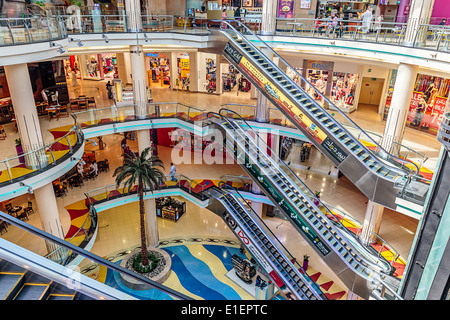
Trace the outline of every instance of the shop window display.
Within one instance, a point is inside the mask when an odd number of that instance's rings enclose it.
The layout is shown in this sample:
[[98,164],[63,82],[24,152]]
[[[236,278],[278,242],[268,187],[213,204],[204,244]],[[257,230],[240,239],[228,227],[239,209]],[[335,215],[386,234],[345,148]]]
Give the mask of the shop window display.
[[152,85],[159,83],[162,88],[165,84],[166,85],[170,86],[170,65],[169,60],[163,57],[159,57],[157,53],[155,57],[150,58],[149,63],[149,68],[148,72],[149,82]]
[[358,80],[358,74],[345,73],[339,72],[334,72],[333,74],[331,94],[331,101],[340,109],[345,112],[351,112],[355,110],[354,102],[354,98]]
[[178,76],[176,80],[176,87],[177,89],[188,90],[189,92],[190,82],[190,69],[189,54],[185,54],[186,58],[177,58],[177,66]]
[[[418,74],[416,80],[412,97],[410,103],[406,122],[406,126],[431,134],[436,135],[443,117],[447,105],[447,101],[449,97],[450,79],[421,74]],[[391,97],[392,97],[394,79],[391,79],[391,84],[386,101],[385,112],[385,120],[389,111]],[[395,78],[395,72],[392,77]]]

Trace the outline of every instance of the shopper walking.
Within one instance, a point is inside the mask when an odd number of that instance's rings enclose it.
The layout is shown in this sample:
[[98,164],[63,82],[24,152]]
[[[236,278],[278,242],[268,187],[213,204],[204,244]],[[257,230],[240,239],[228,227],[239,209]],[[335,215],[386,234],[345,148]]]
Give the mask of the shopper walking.
[[175,181],[176,183],[177,179],[175,178],[176,168],[175,166],[172,162],[171,164],[170,173],[171,177],[171,181]]

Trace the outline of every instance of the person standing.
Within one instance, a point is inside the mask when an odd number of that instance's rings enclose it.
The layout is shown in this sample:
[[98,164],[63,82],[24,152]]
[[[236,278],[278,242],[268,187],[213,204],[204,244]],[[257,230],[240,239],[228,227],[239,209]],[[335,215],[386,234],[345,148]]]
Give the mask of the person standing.
[[113,85],[112,85],[109,80],[106,85],[107,92],[108,94],[108,98],[111,99],[113,98],[112,89]]
[[362,26],[362,30],[364,34],[367,34],[369,32],[371,25],[373,17],[370,7],[367,7],[366,11],[365,12],[361,14]]
[[175,181],[176,183],[177,179],[175,178],[176,168],[175,166],[172,162],[171,164],[170,173],[171,177],[171,181]]

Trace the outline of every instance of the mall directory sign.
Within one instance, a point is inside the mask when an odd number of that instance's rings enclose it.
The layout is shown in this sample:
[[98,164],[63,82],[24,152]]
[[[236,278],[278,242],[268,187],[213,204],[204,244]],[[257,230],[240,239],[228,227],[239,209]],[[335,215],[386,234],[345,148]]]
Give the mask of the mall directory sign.
[[249,77],[263,90],[269,95],[270,95],[275,102],[274,104],[286,112],[290,117],[292,122],[296,123],[299,126],[318,144],[322,146],[324,150],[330,154],[340,165],[348,156],[339,146],[304,113],[297,107],[293,101],[287,97],[268,79],[245,57],[235,48],[229,43],[225,47],[224,52],[240,69],[244,71],[245,75]]

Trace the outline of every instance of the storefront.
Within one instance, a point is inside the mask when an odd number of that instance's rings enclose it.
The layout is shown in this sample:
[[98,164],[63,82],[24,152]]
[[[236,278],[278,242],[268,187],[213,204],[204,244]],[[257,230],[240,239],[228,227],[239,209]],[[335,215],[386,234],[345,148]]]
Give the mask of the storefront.
[[333,72],[332,83],[331,95],[330,100],[342,111],[348,113],[352,112],[356,110],[356,103],[354,103],[358,81],[359,81],[359,74],[348,73],[342,72]]
[[79,56],[79,62],[81,66],[81,75],[82,79],[89,80],[112,80],[118,78],[117,57],[115,53],[105,53],[101,54],[84,54]]
[[184,90],[185,90],[189,91],[190,85],[190,68],[189,53],[180,53],[177,57],[177,78],[175,84],[175,89]]
[[168,57],[166,53],[149,52],[151,53],[146,53],[145,59],[147,68],[148,76],[148,82],[152,88],[153,87],[158,86],[162,88],[165,87],[170,87],[170,62]]
[[[406,122],[406,126],[424,132],[434,135],[436,135],[438,130],[448,103],[450,84],[450,79],[421,74],[418,74],[417,76],[413,94],[411,99]],[[384,118],[386,119],[388,114],[393,90],[393,85],[395,81],[396,72],[393,72],[390,83],[390,86],[386,101]]]

